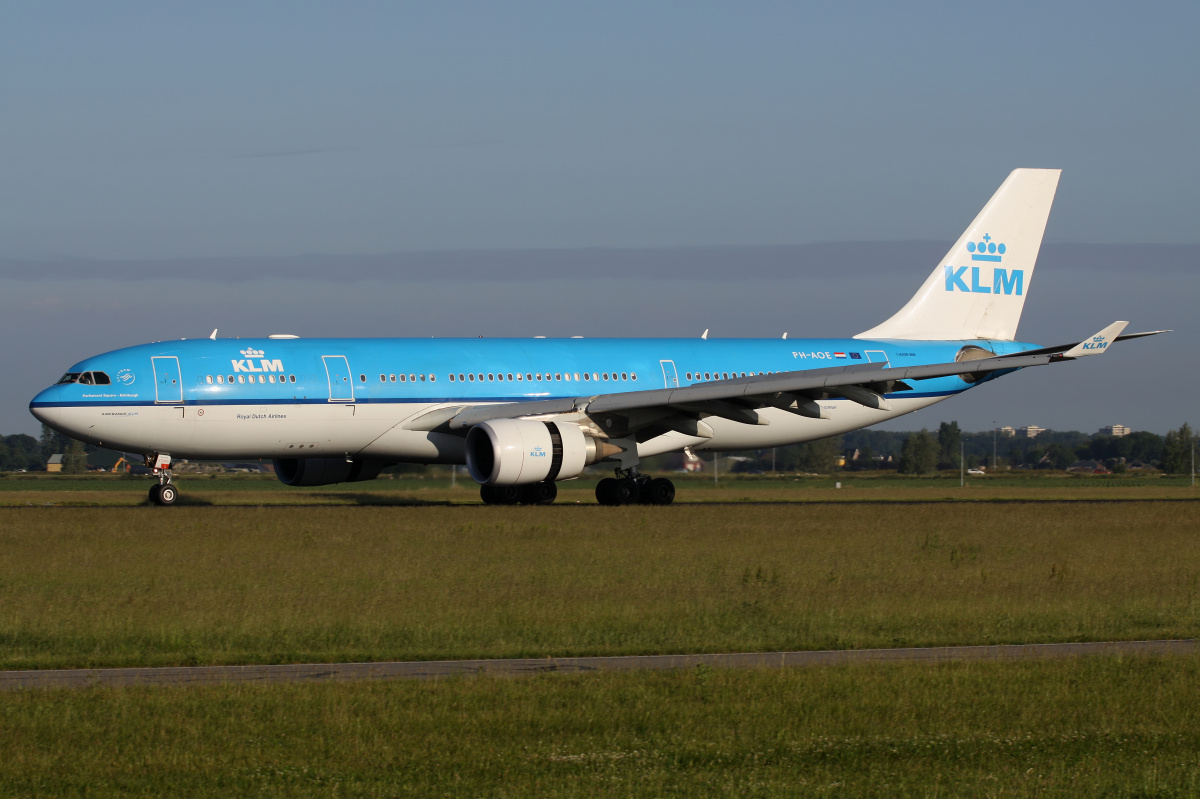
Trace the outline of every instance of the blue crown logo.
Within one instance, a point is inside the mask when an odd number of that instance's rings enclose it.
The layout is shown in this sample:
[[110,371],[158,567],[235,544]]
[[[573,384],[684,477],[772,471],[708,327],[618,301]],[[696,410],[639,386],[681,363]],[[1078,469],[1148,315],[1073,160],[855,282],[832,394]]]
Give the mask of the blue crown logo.
[[977,242],[970,242],[966,245],[968,253],[972,253],[971,257],[973,261],[977,261],[1000,262],[1006,250],[1004,243],[997,244],[992,241],[992,237],[988,234],[984,234],[983,241]]

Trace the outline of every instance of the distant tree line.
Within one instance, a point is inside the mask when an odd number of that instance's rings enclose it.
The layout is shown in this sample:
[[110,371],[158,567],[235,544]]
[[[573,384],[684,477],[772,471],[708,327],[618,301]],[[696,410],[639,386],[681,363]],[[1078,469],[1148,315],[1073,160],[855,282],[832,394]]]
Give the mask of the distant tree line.
[[105,453],[105,460],[111,462],[114,458],[109,451],[96,447],[90,446],[43,426],[40,439],[24,434],[0,436],[0,471],[44,471],[48,460],[54,453],[63,455],[63,472],[69,474],[86,472],[89,454]]
[[[941,470],[959,470],[961,460],[966,468],[990,468],[1065,469],[1080,461],[1094,461],[1115,472],[1142,465],[1175,474],[1189,474],[1195,435],[1188,424],[1163,436],[1141,430],[1119,437],[1099,433],[1090,435],[1076,431],[1044,431],[1035,438],[1003,435],[997,431],[963,432],[956,422],[942,422],[937,431],[897,432],[865,429],[799,445],[775,448],[773,455],[777,472],[828,473],[835,471],[893,470],[908,474],[926,474]],[[770,471],[773,450],[731,453],[739,458],[733,471]]]

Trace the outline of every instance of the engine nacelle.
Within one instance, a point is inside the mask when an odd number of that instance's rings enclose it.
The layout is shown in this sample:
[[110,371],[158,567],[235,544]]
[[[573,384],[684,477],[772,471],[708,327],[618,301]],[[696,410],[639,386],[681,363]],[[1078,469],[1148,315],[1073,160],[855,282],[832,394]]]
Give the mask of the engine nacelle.
[[369,480],[376,478],[382,469],[391,464],[383,461],[357,460],[348,461],[344,458],[308,458],[304,459],[277,459],[273,461],[276,475],[280,481],[289,486],[319,486],[339,483]]
[[498,419],[479,424],[471,428],[466,438],[466,462],[472,478],[482,485],[522,485],[573,478],[579,475],[585,466],[599,459],[598,455],[605,447],[572,423],[505,419]]

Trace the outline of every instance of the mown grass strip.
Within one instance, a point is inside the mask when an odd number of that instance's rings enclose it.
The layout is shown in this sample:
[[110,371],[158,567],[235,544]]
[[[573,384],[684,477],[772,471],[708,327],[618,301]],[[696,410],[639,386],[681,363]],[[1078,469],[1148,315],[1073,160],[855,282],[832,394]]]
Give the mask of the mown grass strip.
[[738,672],[700,668],[681,673],[556,675],[524,681],[477,679],[427,682],[25,692],[0,695],[6,754],[0,761],[0,795],[231,796],[790,796],[1188,796],[1200,791],[1200,704],[1194,701],[1200,658],[1105,657],[1045,662],[874,666]]
[[13,509],[0,510],[0,665],[6,669],[548,657],[893,647],[1192,637],[1200,626],[1200,547],[1190,506],[1171,503],[1083,504],[1046,505],[812,505],[496,508],[472,507]]

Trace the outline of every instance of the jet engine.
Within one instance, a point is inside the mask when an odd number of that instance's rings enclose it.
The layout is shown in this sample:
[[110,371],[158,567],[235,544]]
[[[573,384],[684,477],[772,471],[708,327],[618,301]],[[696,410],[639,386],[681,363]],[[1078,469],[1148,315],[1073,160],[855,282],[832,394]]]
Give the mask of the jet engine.
[[580,474],[584,467],[620,450],[615,446],[586,435],[579,426],[571,423],[507,419],[498,419],[479,424],[471,428],[466,438],[466,462],[472,478],[482,485],[524,485],[573,478]]
[[391,464],[385,461],[363,460],[354,459],[349,461],[344,458],[308,458],[306,459],[277,459],[273,461],[276,475],[280,481],[289,486],[317,486],[348,482],[354,482],[375,479],[381,470]]

